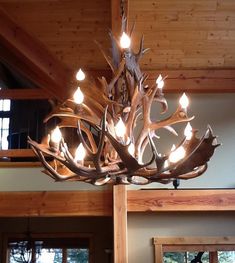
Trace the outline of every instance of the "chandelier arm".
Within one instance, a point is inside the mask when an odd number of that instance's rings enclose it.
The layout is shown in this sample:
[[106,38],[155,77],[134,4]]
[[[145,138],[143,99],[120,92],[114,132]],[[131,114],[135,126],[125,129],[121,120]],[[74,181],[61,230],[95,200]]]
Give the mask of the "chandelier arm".
[[68,176],[62,175],[58,173],[57,172],[46,160],[41,150],[33,147],[35,146],[31,146],[36,154],[39,158],[44,167],[49,173],[50,176],[56,181],[65,181],[69,179],[77,177],[77,175],[76,174]]
[[112,58],[108,55],[106,53],[99,42],[95,40],[94,41],[95,43],[99,48],[102,54],[109,66],[113,73],[115,72],[115,68],[112,62]]
[[120,63],[117,69],[116,71],[115,69],[114,75],[109,84],[108,85],[109,91],[109,95],[113,94],[112,93],[112,89],[113,89],[116,82],[117,82],[121,75],[124,69],[125,63],[125,59],[123,58]]
[[133,96],[132,95],[130,111],[128,117],[126,124],[126,128],[127,132],[126,133],[129,138],[131,135],[131,131],[133,131],[133,129],[135,122],[137,114],[137,110],[142,99],[144,95],[143,88],[143,83],[147,77],[146,75],[142,75],[141,79],[139,81],[138,85],[136,85]]
[[85,132],[88,138],[89,142],[91,146],[92,151],[95,152],[97,151],[97,146],[93,136],[90,130],[81,122],[81,127],[80,125],[81,130]]
[[199,167],[198,168],[197,170],[184,174],[178,176],[179,179],[187,180],[190,179],[195,178],[199,176],[204,173],[207,169],[208,167],[207,163]]

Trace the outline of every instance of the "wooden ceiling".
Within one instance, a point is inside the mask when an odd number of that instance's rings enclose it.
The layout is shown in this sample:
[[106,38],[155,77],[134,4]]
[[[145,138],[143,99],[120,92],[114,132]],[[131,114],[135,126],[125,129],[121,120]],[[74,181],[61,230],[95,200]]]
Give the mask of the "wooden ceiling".
[[[145,46],[151,48],[150,52],[143,58],[143,66],[147,69],[152,69],[207,68],[228,68],[235,67],[235,0],[178,0],[174,1],[168,0],[129,0],[129,25],[135,20],[136,24],[134,39],[136,45],[143,33],[145,37]],[[1,0],[0,3],[9,14],[16,19],[23,28],[32,33],[46,45],[48,49],[67,65],[75,69],[80,67],[92,69],[102,69],[107,68],[106,63],[93,40],[100,42],[104,47],[109,48],[108,31],[111,27],[111,1],[103,0],[88,0],[84,1],[72,0],[68,1],[58,0]],[[116,8],[120,7],[116,3]]]
[[[186,80],[197,79],[194,83],[190,84],[193,89],[206,92],[212,90],[230,92],[235,90],[234,86],[235,80],[234,76],[235,60],[235,0],[130,0],[126,1],[128,6],[129,27],[136,21],[135,30],[133,36],[133,45],[137,50],[142,33],[145,37],[145,47],[149,47],[150,51],[142,59],[142,68],[148,71],[154,79],[159,71],[166,70],[172,80],[182,79]],[[119,12],[119,0],[88,0],[84,1],[72,0],[0,0],[0,6],[4,8],[10,17],[14,18],[18,25],[41,41],[51,53],[64,64],[67,69],[75,70],[81,67],[86,70],[107,70],[108,66],[94,40],[98,41],[105,49],[109,49],[109,41],[108,32],[111,27],[117,31],[116,17]],[[185,85],[176,82],[172,91],[178,90],[179,86],[186,90],[189,83]]]

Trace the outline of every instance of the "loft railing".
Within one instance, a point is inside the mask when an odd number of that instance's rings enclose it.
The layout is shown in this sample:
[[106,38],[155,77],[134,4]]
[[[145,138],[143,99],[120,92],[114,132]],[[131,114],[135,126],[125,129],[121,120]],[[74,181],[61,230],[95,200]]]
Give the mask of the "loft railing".
[[[44,90],[40,89],[1,89],[0,92],[0,160],[0,166],[9,165],[13,165],[13,162],[37,162],[37,159],[27,143],[27,137],[29,136],[39,142],[48,132],[48,126],[42,122],[51,109],[49,101],[52,98]],[[4,104],[8,106],[4,108]]]

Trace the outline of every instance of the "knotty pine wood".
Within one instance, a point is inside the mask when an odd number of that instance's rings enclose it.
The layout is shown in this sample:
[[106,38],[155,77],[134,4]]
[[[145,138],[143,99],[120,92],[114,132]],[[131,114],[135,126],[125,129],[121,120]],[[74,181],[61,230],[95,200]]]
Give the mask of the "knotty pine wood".
[[127,237],[127,193],[126,186],[124,185],[114,185],[113,188],[113,210],[114,232],[114,262],[123,263],[128,263],[128,258]]
[[224,190],[202,190],[197,189],[193,190],[141,190],[135,191],[133,190],[129,190],[127,196],[128,212],[167,212],[180,211],[184,212],[201,211],[235,211],[235,190],[230,189]]
[[167,76],[165,83],[164,90],[165,93],[183,92],[202,93],[217,93],[224,92],[222,93],[231,92],[235,92],[235,69],[229,69],[225,70],[223,69],[213,69],[209,70],[165,70],[147,71],[148,75],[149,75],[148,79],[149,83],[154,84],[159,73],[163,75],[163,76]]
[[86,191],[50,192],[44,191],[46,192],[0,192],[0,217],[16,217],[41,216],[45,217],[62,216],[112,216],[112,193],[107,191]]
[[84,69],[98,69],[109,68],[98,47],[93,41],[96,40],[108,49],[109,45],[108,31],[111,27],[111,5],[110,1],[103,0],[91,1],[93,0],[81,1],[74,0],[68,1],[38,1],[21,0],[20,3],[16,1],[1,1],[0,4],[17,20],[20,25],[33,34],[45,44],[47,48],[69,67],[77,70],[81,67]]
[[145,37],[145,46],[151,49],[143,58],[142,63],[143,67],[147,69],[168,68],[183,68],[199,68],[203,69],[208,68],[230,68],[235,66],[235,50],[232,48],[235,42],[234,38],[235,26],[235,2],[232,0],[223,1],[211,0],[200,1],[190,0],[189,1],[181,0],[174,1],[174,5],[170,0],[162,0],[158,1],[148,0],[144,1],[138,0],[129,0],[130,19],[129,24],[136,21],[135,40],[132,42],[136,43],[142,33]]

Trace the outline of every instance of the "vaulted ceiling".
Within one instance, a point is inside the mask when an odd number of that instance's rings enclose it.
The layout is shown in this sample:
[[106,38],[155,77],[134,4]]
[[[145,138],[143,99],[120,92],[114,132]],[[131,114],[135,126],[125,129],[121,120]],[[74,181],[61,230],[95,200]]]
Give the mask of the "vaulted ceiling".
[[[190,84],[195,90],[206,91],[213,89],[217,91],[234,91],[235,45],[235,1],[231,0],[178,0],[174,1],[168,0],[131,0],[122,2],[127,3],[129,27],[136,22],[133,38],[133,45],[137,51],[142,33],[145,38],[145,47],[149,47],[150,51],[142,58],[142,68],[148,71],[151,79],[156,77],[155,71],[165,70],[170,79],[176,80],[173,91],[182,86],[184,90]],[[117,33],[119,24],[117,20],[121,1],[93,0],[80,1],[76,0],[0,0],[0,5],[17,24],[36,38],[41,41],[51,54],[64,64],[65,68],[75,70],[81,67],[86,70],[95,71],[107,70],[108,66],[95,41],[99,42],[105,50],[109,48],[108,30],[112,28]],[[185,81],[182,85],[182,79],[187,80],[197,79],[194,83]]]

